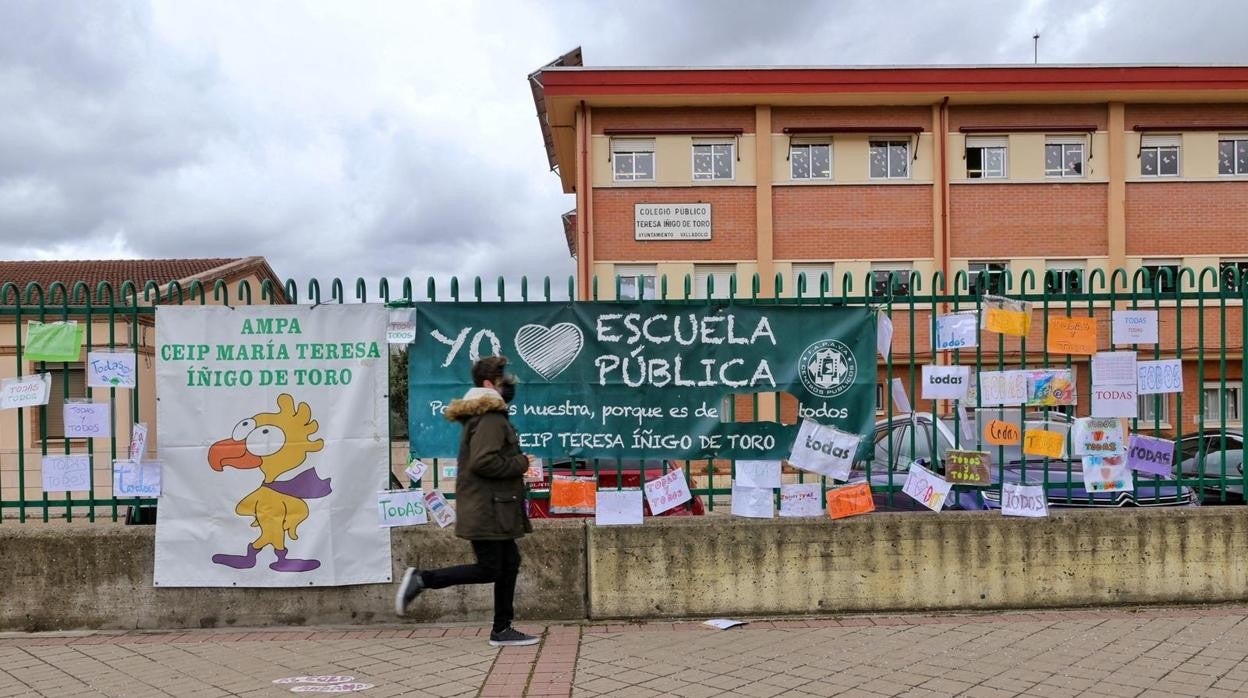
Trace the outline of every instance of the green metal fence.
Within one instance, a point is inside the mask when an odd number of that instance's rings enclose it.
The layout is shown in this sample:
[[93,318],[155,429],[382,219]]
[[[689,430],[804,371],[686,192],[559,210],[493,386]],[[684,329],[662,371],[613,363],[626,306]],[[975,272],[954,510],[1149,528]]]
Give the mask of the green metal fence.
[[[1185,392],[1141,400],[1152,416],[1130,420],[1130,431],[1179,439],[1180,458],[1195,464],[1190,471],[1178,466],[1172,479],[1135,476],[1132,496],[1112,504],[1169,504],[1186,492],[1196,501],[1242,502],[1243,418],[1248,381],[1243,371],[1243,348],[1248,341],[1248,271],[1233,265],[1223,268],[1080,272],[1049,271],[1041,278],[1029,269],[1017,278],[1007,271],[922,277],[918,274],[842,278],[835,288],[828,276],[771,279],[777,297],[765,297],[761,278],[730,279],[727,293],[712,280],[696,289],[691,278],[632,281],[630,289],[652,290],[656,300],[680,305],[695,297],[722,298],[720,302],[872,306],[891,319],[897,332],[890,357],[878,366],[877,436],[886,433],[870,460],[856,465],[853,478],[869,481],[880,505],[904,508],[909,498],[900,492],[905,470],[912,456],[926,454],[938,466],[948,447],[992,451],[997,484],[985,490],[956,489],[994,502],[1008,469],[1005,447],[985,448],[979,430],[965,431],[966,409],[984,409],[978,401],[919,401],[920,366],[931,363],[970,365],[972,371],[1082,366],[1087,375],[1086,359],[1046,351],[1050,316],[1095,317],[1106,327],[1111,309],[1156,309],[1163,320],[1158,345],[1115,347],[1137,351],[1140,359],[1178,358],[1185,362]],[[453,278],[449,284],[374,281],[259,284],[128,282],[91,287],[82,282],[19,286],[0,280],[0,329],[9,324],[12,358],[0,363],[0,376],[19,376],[54,371],[61,396],[72,396],[70,364],[31,363],[22,358],[25,322],[75,320],[85,324],[89,349],[152,351],[155,306],[162,304],[384,303],[399,307],[429,301],[478,302],[576,299],[575,283],[483,281],[479,278],[466,285]],[[5,410],[0,451],[0,514],[3,519],[119,519],[128,508],[149,502],[111,497],[111,481],[99,482],[94,467],[89,494],[31,492],[39,482],[42,455],[82,453],[109,461],[125,457],[129,433],[111,433],[108,439],[50,439],[47,409]],[[1035,319],[1030,336],[1017,340],[984,331],[976,348],[937,353],[931,326],[933,313],[982,311],[986,292],[1032,302]],[[1047,486],[1052,502],[1074,506],[1098,504],[1069,485],[1079,479],[1079,464],[1067,441],[1065,459],[1045,459],[1041,468],[1021,468],[1012,479]],[[682,466],[695,495],[711,510],[722,508],[732,490],[733,462],[665,462],[645,479]],[[112,409],[137,422],[146,399],[141,384],[122,399],[115,388],[85,388],[81,396],[97,401],[104,390]],[[1077,407],[1068,416],[1053,408],[1037,408],[1031,418],[1056,422],[1088,414],[1088,395],[1082,386]],[[757,419],[766,397],[754,396],[743,407],[732,401],[730,418]],[[900,414],[888,386],[899,377],[916,411]],[[595,460],[570,466],[600,474],[620,470],[617,463]],[[626,286],[617,277],[612,294],[593,280],[589,296],[619,298]],[[433,458],[429,486],[446,489],[440,461]],[[793,471],[787,480],[837,485],[819,476]],[[783,399],[777,401],[776,417],[791,420],[794,416]],[[1112,349],[1107,330],[1098,337],[1098,350]],[[938,422],[950,431],[952,444],[945,443]],[[392,473],[390,486],[403,486]]]

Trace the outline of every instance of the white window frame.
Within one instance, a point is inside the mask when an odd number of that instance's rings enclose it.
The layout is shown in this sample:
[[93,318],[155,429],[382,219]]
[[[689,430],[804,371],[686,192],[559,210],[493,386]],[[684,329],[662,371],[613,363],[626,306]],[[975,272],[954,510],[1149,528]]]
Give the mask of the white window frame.
[[1222,142],[1230,142],[1234,143],[1235,153],[1232,159],[1232,172],[1228,173],[1221,172],[1221,160],[1219,152],[1219,176],[1229,178],[1243,177],[1248,176],[1248,169],[1241,171],[1238,165],[1238,151],[1242,143],[1244,148],[1248,149],[1248,134],[1242,133],[1226,133],[1224,134],[1219,134],[1218,144],[1220,152]]
[[883,293],[877,293],[877,277],[883,276],[882,281],[887,283],[887,272],[895,272],[893,279],[893,284],[902,284],[904,293],[894,291],[894,295],[907,295],[911,292],[910,285],[914,269],[912,263],[902,262],[872,262],[871,267],[871,273],[869,294],[873,297],[885,297],[889,295],[886,287]]
[[[1176,178],[1182,176],[1182,137],[1177,135],[1142,135],[1139,154],[1140,164],[1140,176],[1147,178]],[[1161,150],[1174,148],[1176,161],[1176,171],[1172,174],[1161,174]],[[1145,151],[1156,151],[1157,163],[1157,172],[1153,174],[1148,174],[1143,171],[1143,159]]]
[[[655,182],[657,173],[657,164],[655,156],[655,139],[621,138],[612,138],[611,143],[611,162],[613,182]],[[638,153],[649,153],[651,160],[651,173],[649,177],[641,177],[637,176],[636,157]],[[616,169],[617,160],[622,157],[629,157],[632,166],[630,175],[622,176]]]
[[[1072,260],[1050,260],[1046,262],[1045,277],[1045,292],[1050,292],[1047,282],[1049,277],[1048,271],[1062,271],[1058,288],[1051,290],[1057,293],[1065,293],[1069,278],[1068,273],[1072,271],[1083,271],[1082,282],[1087,283],[1087,259],[1074,259]],[[1074,291],[1076,293],[1083,293],[1083,287]]]
[[[658,298],[658,278],[656,265],[616,265],[614,271],[615,276],[620,279],[618,300],[653,300]],[[627,285],[631,279],[631,287]],[[631,289],[627,294],[626,289]]]
[[[1226,394],[1226,405],[1228,414],[1225,424],[1230,425],[1238,425],[1242,424],[1244,401],[1239,380],[1227,380],[1225,384]],[[1202,382],[1201,398],[1202,402],[1202,408],[1206,407],[1205,402],[1207,395],[1212,392],[1216,400],[1213,410],[1204,409],[1204,425],[1210,426],[1223,424],[1220,413],[1222,398],[1221,394],[1223,386],[1218,380]],[[1234,399],[1238,395],[1238,405]]]
[[[712,299],[726,299],[730,298],[731,278],[737,271],[736,264],[694,264],[694,279],[693,298],[698,299],[706,299],[707,277],[714,276],[714,295],[708,297]],[[740,294],[740,279],[738,279],[738,294]]]
[[[990,286],[984,292],[991,295],[1002,295],[1008,292],[1006,274],[1010,269],[1010,260],[980,260],[968,261],[967,272],[968,292],[974,294],[979,293],[975,286],[978,279],[980,271],[987,271],[986,281]],[[999,287],[995,289],[991,287],[994,282],[994,278],[1000,278]],[[1000,265],[1001,269],[996,271],[988,269],[989,265]],[[984,270],[975,270],[971,268],[980,265],[985,266]]]
[[[1087,177],[1087,170],[1088,152],[1090,148],[1089,139],[1083,136],[1046,136],[1044,158],[1045,156],[1045,178],[1062,179],[1081,179]],[[1080,158],[1080,174],[1073,174],[1068,172],[1066,166],[1067,146],[1079,146]],[[1060,171],[1050,170],[1047,166],[1047,150],[1049,146],[1061,146],[1062,164]]]
[[[1161,258],[1147,259],[1141,261],[1140,269],[1144,269],[1152,267],[1157,269],[1151,275],[1150,284],[1156,284],[1160,283],[1161,279],[1159,272],[1161,267],[1173,267],[1175,272],[1172,276],[1174,288],[1160,290],[1160,294],[1173,294],[1176,290],[1181,289],[1182,283],[1179,273],[1182,269],[1182,265],[1181,260],[1170,258]],[[1141,291],[1151,292],[1152,287],[1141,288]]]
[[[691,167],[692,179],[696,181],[735,181],[735,165],[737,154],[736,141],[731,139],[696,139],[692,142],[691,151]],[[719,177],[715,176],[714,166],[715,148],[725,146],[729,149],[730,174],[726,177]],[[700,175],[696,168],[696,157],[699,147],[711,147],[711,171]]]
[[[913,157],[914,139],[910,138],[885,137],[868,137],[868,172],[870,180],[900,180],[911,179],[911,164]],[[871,154],[872,144],[880,142],[887,144],[886,145],[885,176],[877,176],[871,173]],[[889,146],[903,142],[906,146],[905,163],[905,173],[901,175],[892,175],[892,150]]]
[[[1138,425],[1142,428],[1147,428],[1157,424],[1164,428],[1170,426],[1170,402],[1168,394],[1146,394],[1137,396]],[[1153,411],[1154,406],[1158,407],[1156,416],[1148,413]]]
[[803,297],[817,297],[819,293],[821,275],[826,272],[829,278],[829,284],[828,295],[834,294],[835,277],[835,264],[831,262],[817,262],[815,263],[793,263],[791,272],[792,292],[793,296],[797,297],[799,276],[804,272],[806,276],[806,287]]
[[[967,163],[966,178],[971,179],[1005,179],[1009,176],[1008,153],[1008,136],[969,136],[965,138],[964,157]],[[984,150],[1001,149],[1001,169],[999,173],[991,173],[983,164],[984,158],[981,152],[980,176],[972,176],[970,168],[970,153],[972,149]]]
[[875,411],[877,415],[881,415],[885,413],[886,406],[884,394],[885,384],[881,382],[876,382],[875,403]]
[[[828,139],[790,139],[788,156],[791,181],[831,181],[834,176],[834,150],[832,141]],[[828,172],[826,176],[818,176],[814,175],[813,165],[810,169],[811,174],[805,177],[798,177],[793,170],[793,154],[795,149],[806,149],[808,163],[814,162],[810,157],[810,150],[815,147],[826,147],[828,151]]]

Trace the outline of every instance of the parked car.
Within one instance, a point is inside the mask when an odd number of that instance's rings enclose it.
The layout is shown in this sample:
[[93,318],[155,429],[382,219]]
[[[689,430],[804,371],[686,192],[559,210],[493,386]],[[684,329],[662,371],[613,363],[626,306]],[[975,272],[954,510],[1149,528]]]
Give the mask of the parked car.
[[[678,466],[669,461],[658,459],[641,460],[637,459],[565,459],[551,462],[546,470],[547,479],[540,483],[531,483],[528,504],[530,518],[590,518],[594,514],[566,514],[550,512],[548,495],[551,474],[565,475],[592,476],[597,471],[597,485],[599,489],[624,488],[641,488],[644,482],[660,476]],[[660,516],[692,516],[705,514],[705,508],[700,496],[695,494],[689,502],[663,512]],[[652,516],[648,503],[643,499],[643,516]]]
[[1205,501],[1212,502],[1243,502],[1243,478],[1244,439],[1242,430],[1206,429],[1180,438],[1177,445],[1180,471],[1185,481],[1191,480],[1190,484],[1202,491]]

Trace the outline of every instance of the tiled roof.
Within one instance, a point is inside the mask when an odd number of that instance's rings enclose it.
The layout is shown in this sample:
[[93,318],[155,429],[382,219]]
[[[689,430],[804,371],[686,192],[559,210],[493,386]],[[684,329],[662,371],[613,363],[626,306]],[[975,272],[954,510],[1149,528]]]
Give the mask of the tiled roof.
[[83,281],[93,293],[101,282],[109,282],[117,293],[125,281],[133,281],[141,294],[147,281],[155,281],[163,288],[172,280],[185,284],[197,279],[207,285],[219,279],[229,281],[243,273],[255,273],[262,279],[271,280],[280,296],[282,285],[263,257],[234,258],[102,260],[0,261],[0,289],[10,282],[16,284],[19,293],[24,293],[28,285],[33,282],[47,289],[51,284],[60,281],[71,291],[77,282]]

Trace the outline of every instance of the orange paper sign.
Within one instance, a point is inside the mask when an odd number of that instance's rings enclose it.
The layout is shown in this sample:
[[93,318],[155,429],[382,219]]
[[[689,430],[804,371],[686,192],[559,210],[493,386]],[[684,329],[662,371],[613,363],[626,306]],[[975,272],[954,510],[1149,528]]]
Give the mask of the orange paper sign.
[[830,518],[837,519],[871,512],[875,510],[874,501],[868,483],[862,482],[855,484],[827,490],[826,501]]
[[1020,442],[1021,434],[1020,428],[1017,425],[999,420],[991,420],[985,425],[983,433],[984,439],[988,444],[1000,446],[1016,445]]
[[550,494],[550,512],[556,514],[593,514],[596,510],[596,482],[594,477],[587,477],[555,476],[551,485]]
[[985,308],[985,328],[993,332],[1018,336],[1025,336],[1029,333],[1031,317],[1029,313],[1001,308]]
[[1048,333],[1046,347],[1049,352],[1056,353],[1090,355],[1095,354],[1097,350],[1097,330],[1095,318],[1086,317],[1053,317],[1048,319]]
[[1059,458],[1063,457],[1064,441],[1064,435],[1058,432],[1038,429],[1034,430],[1030,429],[1024,432],[1023,454],[1054,458]]

